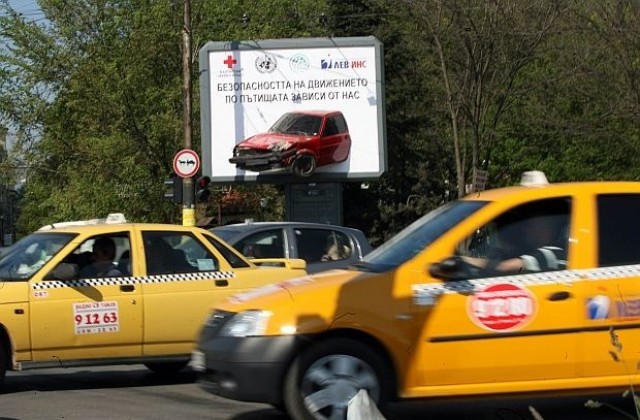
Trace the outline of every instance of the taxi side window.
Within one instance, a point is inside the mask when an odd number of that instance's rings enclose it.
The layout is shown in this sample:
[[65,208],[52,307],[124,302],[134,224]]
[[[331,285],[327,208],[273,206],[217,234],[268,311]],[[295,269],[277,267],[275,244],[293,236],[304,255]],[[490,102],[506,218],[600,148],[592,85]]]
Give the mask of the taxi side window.
[[190,234],[181,232],[159,231],[147,231],[142,234],[144,243],[146,260],[147,274],[152,275],[195,272],[216,271],[220,268],[217,259],[197,238]]
[[604,194],[597,197],[598,243],[598,266],[602,267],[619,265],[636,264],[640,263],[640,247],[634,246],[640,238],[640,224],[637,219],[640,212],[640,195],[634,194]]
[[114,234],[93,236],[84,241],[63,259],[62,263],[74,265],[77,269],[79,278],[94,278],[131,276],[130,240],[127,232],[112,233]]
[[[456,247],[456,255],[461,256],[472,266],[481,269],[470,271],[467,278],[489,276],[510,275],[528,272],[538,272],[565,269],[568,247],[570,212],[570,198],[540,200],[521,205],[509,210],[483,226],[479,227]],[[516,264],[518,271],[503,268],[514,264],[505,264],[504,261],[521,259],[522,264]]]

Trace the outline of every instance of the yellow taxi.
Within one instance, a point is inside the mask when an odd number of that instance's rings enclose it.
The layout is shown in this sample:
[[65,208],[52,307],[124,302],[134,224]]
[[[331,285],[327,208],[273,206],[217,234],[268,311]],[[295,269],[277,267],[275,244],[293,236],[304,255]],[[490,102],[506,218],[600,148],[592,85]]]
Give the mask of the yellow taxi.
[[259,267],[206,230],[175,225],[127,223],[121,215],[111,215],[106,219],[78,222],[67,222],[46,226],[20,240],[0,256],[0,380],[7,370],[21,370],[41,367],[141,363],[156,371],[176,371],[187,365],[199,330],[211,307],[228,296],[259,286],[306,274],[304,260],[271,260],[266,262],[278,262],[285,267]]
[[230,399],[268,403],[286,410],[293,419],[344,419],[351,399],[362,389],[381,407],[391,399],[466,397],[590,391],[594,389],[621,389],[639,381],[637,370],[640,354],[640,182],[595,182],[552,184],[536,181],[540,173],[520,186],[477,192],[428,213],[351,268],[302,277],[233,295],[211,313],[204,326],[193,358],[203,389]]

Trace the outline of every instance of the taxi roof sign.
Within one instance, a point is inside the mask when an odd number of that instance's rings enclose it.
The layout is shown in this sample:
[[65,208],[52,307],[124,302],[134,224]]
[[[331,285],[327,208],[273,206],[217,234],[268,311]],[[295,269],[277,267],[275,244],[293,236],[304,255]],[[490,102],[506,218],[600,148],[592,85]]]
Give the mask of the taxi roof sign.
[[522,174],[520,185],[529,187],[544,186],[549,185],[546,175],[541,171],[527,171]]
[[40,228],[37,230],[46,230],[65,227],[74,226],[85,226],[90,225],[109,224],[113,224],[126,223],[127,221],[123,213],[109,213],[106,218],[100,218],[85,220],[75,221],[59,222],[47,225]]

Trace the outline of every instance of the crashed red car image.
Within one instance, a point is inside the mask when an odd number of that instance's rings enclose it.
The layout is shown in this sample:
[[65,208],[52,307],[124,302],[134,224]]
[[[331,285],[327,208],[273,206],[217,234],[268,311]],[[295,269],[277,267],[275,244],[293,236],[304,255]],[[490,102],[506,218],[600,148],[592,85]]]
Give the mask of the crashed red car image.
[[350,153],[351,141],[347,124],[343,115],[340,111],[298,111],[285,113],[267,132],[255,135],[237,144],[233,150],[233,157],[229,159],[230,163],[235,164],[238,169],[248,170],[257,172],[281,168],[290,168],[295,175],[302,177],[307,177],[313,174],[316,168],[325,165],[341,162],[347,159]]

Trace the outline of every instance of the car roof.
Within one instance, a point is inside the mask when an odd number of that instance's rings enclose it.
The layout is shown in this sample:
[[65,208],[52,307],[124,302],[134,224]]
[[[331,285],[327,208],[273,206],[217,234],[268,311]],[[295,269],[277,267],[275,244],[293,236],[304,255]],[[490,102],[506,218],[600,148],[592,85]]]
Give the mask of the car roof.
[[297,110],[295,111],[291,111],[287,113],[292,114],[296,114],[307,115],[320,116],[331,115],[341,113],[340,111],[334,110]]
[[134,223],[128,222],[126,223],[108,223],[84,225],[58,226],[52,225],[46,225],[37,230],[36,233],[61,232],[81,233],[89,231],[97,233],[106,232],[112,232],[116,230],[130,230],[134,229],[149,230],[186,231],[207,231],[198,227],[194,227],[172,224],[148,223]]
[[337,225],[327,224],[323,223],[305,222],[275,221],[269,222],[260,222],[238,223],[214,227],[209,230],[215,231],[218,230],[231,230],[240,232],[253,229],[254,228],[284,227],[292,226],[295,227],[311,227],[333,229],[358,230],[353,228]]
[[589,195],[607,193],[640,193],[640,182],[624,181],[591,181],[587,182],[552,183],[544,185],[507,187],[476,192],[469,194],[461,199],[468,201],[499,201],[503,200],[516,201],[525,201],[535,199],[541,199],[549,197],[572,196],[578,194],[587,194]]

